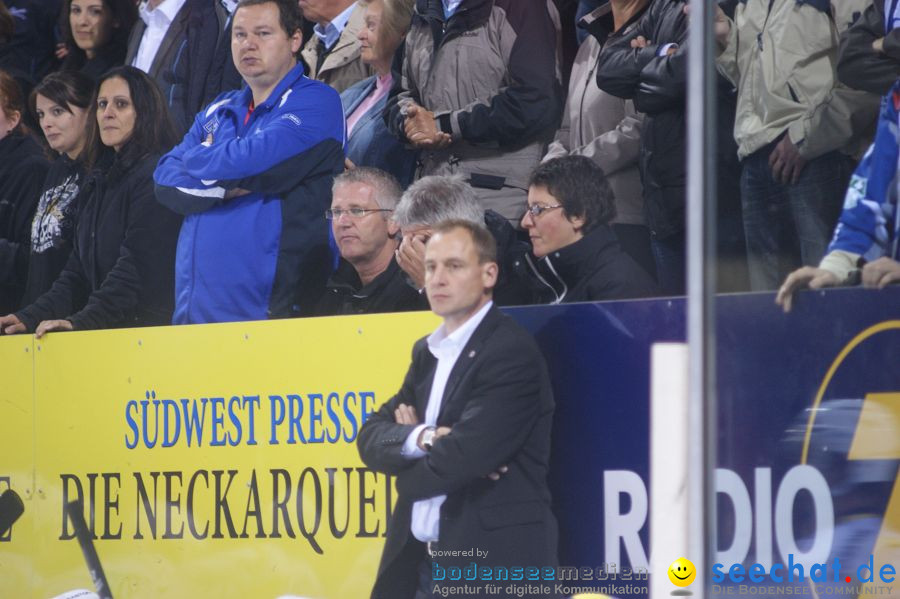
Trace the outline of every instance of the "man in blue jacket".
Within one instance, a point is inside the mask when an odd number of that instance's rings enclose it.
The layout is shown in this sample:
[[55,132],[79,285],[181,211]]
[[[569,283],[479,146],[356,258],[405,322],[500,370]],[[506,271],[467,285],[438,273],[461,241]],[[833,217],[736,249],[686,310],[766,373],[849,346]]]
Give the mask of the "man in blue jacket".
[[307,78],[296,58],[302,43],[299,8],[295,0],[242,0],[235,11],[232,32],[232,52],[237,69],[247,84],[247,89],[224,93],[198,115],[183,142],[162,158],[155,173],[157,200],[186,217],[178,240],[174,324],[253,320],[310,314],[324,287],[330,265],[326,221],[321,217],[329,206],[333,176],[342,171],[344,124],[339,94],[326,85]]

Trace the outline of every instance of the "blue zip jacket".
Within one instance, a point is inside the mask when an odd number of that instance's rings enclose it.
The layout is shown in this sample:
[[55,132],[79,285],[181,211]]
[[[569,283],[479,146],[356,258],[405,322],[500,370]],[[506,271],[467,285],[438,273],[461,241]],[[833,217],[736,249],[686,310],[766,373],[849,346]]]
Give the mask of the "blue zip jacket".
[[[251,89],[224,93],[194,118],[194,124],[182,142],[160,160],[154,175],[157,200],[186,216],[179,236],[176,261],[174,324],[255,320],[311,314],[330,271],[327,222],[323,213],[330,205],[332,178],[343,170],[344,120],[339,95],[328,85],[306,78],[299,63],[280,82],[267,99],[247,115],[252,98]],[[227,189],[246,189],[251,193],[228,200],[224,199]]]
[[859,255],[869,262],[885,256],[900,261],[900,248],[897,243],[900,238],[900,215],[898,211],[898,185],[897,181],[900,129],[900,81],[898,81],[883,99],[874,141],[852,175],[845,197],[844,207],[828,251],[839,250]]

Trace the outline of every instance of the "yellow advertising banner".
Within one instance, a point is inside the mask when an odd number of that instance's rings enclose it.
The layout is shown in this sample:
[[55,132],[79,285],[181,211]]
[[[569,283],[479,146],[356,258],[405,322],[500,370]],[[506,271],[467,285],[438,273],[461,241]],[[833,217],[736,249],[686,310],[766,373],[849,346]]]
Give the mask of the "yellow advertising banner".
[[34,512],[27,507],[35,503],[33,493],[35,448],[34,443],[33,354],[35,346],[32,336],[0,338],[0,443],[0,493],[11,488],[19,493],[25,503],[26,510],[11,531],[0,537],[0,597],[30,596],[27,591],[32,588],[35,563],[32,559],[37,544],[30,532],[35,525],[36,519]]
[[282,595],[340,599],[367,596],[377,568],[392,500],[392,480],[363,467],[354,444],[363,420],[400,387],[414,341],[439,324],[431,313],[409,314],[54,334],[36,342],[30,337],[0,339],[0,358],[6,378],[0,410],[0,491],[9,483],[25,500],[25,513],[0,546],[0,597],[50,597],[72,589],[91,588],[90,576],[63,506],[79,498],[114,597],[278,597]]

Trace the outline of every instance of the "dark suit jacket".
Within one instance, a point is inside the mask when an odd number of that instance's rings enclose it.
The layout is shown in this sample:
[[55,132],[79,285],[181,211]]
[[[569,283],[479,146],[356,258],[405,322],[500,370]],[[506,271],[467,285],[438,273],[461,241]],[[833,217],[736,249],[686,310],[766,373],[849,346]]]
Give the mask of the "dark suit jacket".
[[[396,476],[397,498],[372,598],[401,599],[414,596],[417,580],[417,564],[424,558],[424,547],[410,533],[412,502],[446,493],[447,497],[441,508],[439,550],[476,549],[488,552],[487,558],[436,558],[441,567],[477,562],[478,566],[556,567],[557,525],[551,510],[547,480],[553,400],[545,362],[532,337],[511,319],[492,307],[474,333],[453,368],[446,387],[437,424],[452,427],[452,433],[437,440],[427,457],[410,461],[401,455],[402,445],[413,427],[395,423],[393,412],[399,403],[413,405],[420,416],[425,414],[437,362],[422,338],[414,346],[411,366],[399,393],[368,419],[359,433],[358,447],[364,463],[375,470]],[[504,464],[510,468],[497,482],[485,477]]]
[[[207,0],[187,0],[171,23],[152,62],[148,75],[157,82],[171,111],[180,133],[185,133],[190,127],[196,114],[203,106],[206,93],[206,84],[219,38],[224,34],[225,22],[224,12],[216,9],[219,1]],[[138,18],[133,27],[128,42],[125,64],[130,66],[136,57],[146,26],[142,19]]]

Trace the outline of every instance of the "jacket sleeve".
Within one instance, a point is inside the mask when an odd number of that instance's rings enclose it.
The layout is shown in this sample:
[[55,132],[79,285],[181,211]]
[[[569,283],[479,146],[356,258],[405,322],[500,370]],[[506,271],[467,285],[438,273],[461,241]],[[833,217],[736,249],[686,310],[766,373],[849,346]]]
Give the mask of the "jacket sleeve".
[[397,489],[400,496],[410,500],[416,500],[451,493],[487,475],[504,464],[514,468],[513,458],[526,441],[541,413],[541,398],[546,389],[542,384],[542,370],[535,364],[537,348],[530,350],[526,344],[523,350],[492,356],[484,355],[480,373],[473,373],[477,378],[471,389],[466,406],[459,420],[453,425],[451,433],[436,440],[431,451],[423,458],[415,461],[411,467],[397,474]]
[[[608,93],[621,98],[630,99],[634,98],[644,69],[656,56],[658,49],[656,42],[669,43],[677,40],[660,41],[651,39],[658,15],[657,3],[653,3],[637,23],[631,34],[607,43],[598,57],[597,80],[598,87]],[[643,48],[631,48],[630,41],[641,35],[653,43]]]
[[403,456],[401,451],[405,441],[415,426],[397,424],[393,413],[400,404],[415,406],[414,384],[417,379],[417,356],[420,351],[425,351],[422,340],[414,346],[412,362],[399,392],[389,400],[376,412],[369,416],[361,428],[357,441],[357,447],[363,462],[373,470],[387,474],[394,475],[413,466],[413,461]]
[[188,150],[203,143],[205,134],[202,121],[204,114],[200,113],[195,118],[193,125],[181,142],[161,158],[154,172],[155,194],[157,201],[178,214],[187,215],[206,211],[223,201],[226,189],[216,182],[204,182],[190,175],[185,168],[183,157]]
[[332,138],[343,143],[344,131],[344,118],[339,96],[333,89],[309,90],[305,98],[289,98],[290,108],[272,108],[279,113],[259,129],[245,136],[214,142],[210,145],[196,144],[185,150],[181,157],[186,172],[191,176],[202,181],[212,181],[241,179],[262,173],[292,156],[301,153],[325,139]]
[[48,164],[42,159],[29,160],[15,175],[18,181],[7,181],[8,189],[17,190],[17,198],[9,198],[17,204],[14,208],[12,230],[13,235],[9,238],[0,238],[0,284],[22,286],[27,278],[28,263],[30,252],[31,227],[33,218],[48,170]]
[[571,153],[588,157],[599,165],[604,172],[608,176],[636,165],[640,151],[640,138],[643,121],[643,114],[636,112],[633,105],[630,101],[626,101],[626,113],[624,117],[615,128],[595,138],[583,146],[573,149]]
[[801,118],[791,124],[788,129],[791,140],[798,148],[800,155],[809,161],[830,151],[842,148],[861,133],[869,128],[877,115],[879,100],[878,96],[867,92],[852,90],[838,82],[833,89],[828,92],[823,102],[814,107]]
[[240,179],[226,180],[220,181],[221,185],[227,189],[239,188],[266,195],[285,196],[305,182],[312,172],[318,171],[322,162],[330,162],[338,165],[338,173],[343,169],[344,151],[339,141],[330,138],[322,141],[302,153],[291,156],[280,163],[261,173]]
[[[868,130],[877,118],[880,97],[874,94],[850,89],[835,79],[833,88],[827,93],[822,102],[812,108],[801,118],[791,124],[788,129],[790,139],[798,148],[800,155],[809,160],[833,150],[843,148],[862,132]],[[842,6],[842,12],[847,10],[847,6]],[[862,6],[862,1],[856,0]]]
[[[738,61],[740,38],[735,22],[732,18],[728,18],[728,22],[730,27],[728,36],[724,45],[715,42],[715,50],[717,54],[716,61],[717,70],[723,76],[730,81],[733,86],[737,87],[740,77],[740,72]],[[742,4],[735,9],[738,10],[743,10]]]
[[133,179],[127,187],[130,207],[128,211],[126,229],[117,260],[98,288],[91,293],[86,304],[81,310],[67,318],[76,330],[98,329],[125,324],[134,313],[139,301],[142,289],[141,266],[155,259],[156,247],[159,239],[157,224],[170,216],[163,213],[166,209],[158,205],[154,199],[150,175],[147,171],[133,173]]
[[557,75],[556,50],[556,31],[544,0],[514,0],[506,6],[508,23],[515,32],[515,39],[511,45],[501,37],[499,50],[507,59],[507,77],[510,83],[491,98],[448,112],[434,114],[442,130],[475,144],[497,144],[501,146],[517,145],[533,140],[542,132],[557,125],[562,105],[561,85]]
[[404,42],[395,54],[392,66],[393,84],[383,116],[386,125],[391,134],[404,143],[409,143],[404,131],[405,113],[405,107],[410,101],[421,105],[421,100],[418,88],[410,75],[410,69],[408,53],[406,49],[406,42]]
[[687,65],[687,30],[685,26],[680,39],[671,40],[679,46],[673,54],[664,56],[656,56],[645,65],[641,72],[637,92],[634,99],[634,103],[637,110],[646,114],[655,114],[684,104],[686,93]]
[[[865,10],[858,20],[841,35],[837,68],[838,78],[842,83],[850,88],[880,95],[885,94],[900,75],[900,29],[895,29],[884,35],[883,3],[876,1]],[[883,36],[883,53],[876,52],[872,47],[872,43]]]
[[891,188],[894,184],[899,151],[895,130],[897,114],[893,108],[891,95],[887,95],[884,100],[875,139],[855,170],[847,189],[843,208],[829,248],[829,252],[841,251],[865,257],[868,262],[889,254],[889,248],[894,236],[893,229],[897,206],[890,198]]
[[63,318],[73,312],[76,306],[81,305],[89,292],[89,286],[79,256],[77,236],[75,242],[76,246],[70,254],[65,266],[49,290],[37,298],[33,303],[16,313],[17,318],[24,324],[29,332],[33,332],[41,321],[51,319]]
[[559,128],[556,133],[553,140],[549,145],[542,161],[546,161],[551,159],[568,155],[570,151],[571,120],[568,107],[564,107],[562,121]]

